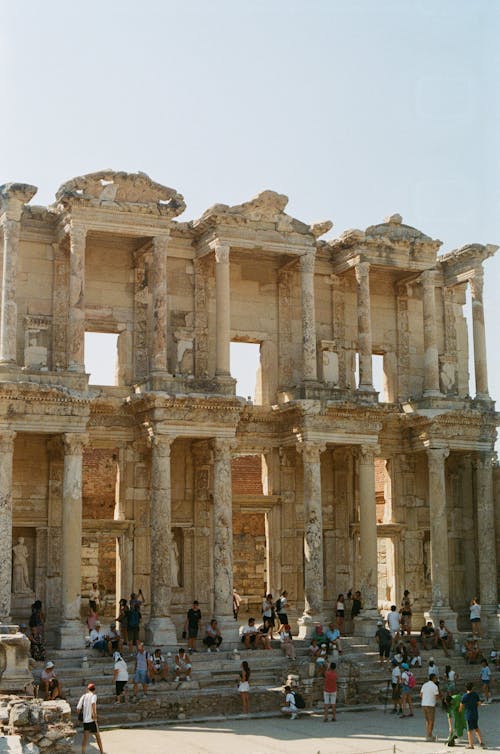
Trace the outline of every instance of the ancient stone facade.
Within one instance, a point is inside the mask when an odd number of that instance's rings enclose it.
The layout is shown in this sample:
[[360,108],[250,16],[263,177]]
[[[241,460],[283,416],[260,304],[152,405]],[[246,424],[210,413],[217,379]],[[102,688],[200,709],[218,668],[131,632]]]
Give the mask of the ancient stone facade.
[[[45,605],[49,632],[63,648],[82,644],[81,602],[95,580],[113,601],[141,587],[146,599],[147,639],[156,643],[173,643],[188,605],[197,597],[205,616],[216,615],[227,634],[234,632],[231,597],[233,582],[253,609],[264,590],[288,590],[292,613],[304,635],[313,621],[331,613],[336,593],[361,588],[365,605],[358,626],[369,625],[379,607],[401,600],[403,588],[410,589],[418,622],[426,614],[466,626],[470,597],[479,597],[488,629],[498,632],[499,480],[493,454],[498,420],[488,389],[483,300],[483,264],[497,247],[472,244],[438,257],[440,244],[394,215],[364,231],[352,230],[331,241],[319,240],[332,224],[309,225],[286,215],[287,197],[267,190],[241,206],[214,205],[193,223],[176,220],[185,207],[182,195],[141,175],[104,171],[63,183],[49,208],[29,204],[37,188],[15,183],[0,187],[3,267],[0,326],[0,622],[22,621],[35,594]],[[106,387],[89,386],[85,366],[85,332],[113,333],[117,338],[116,385]],[[234,341],[260,345],[256,401],[236,396],[229,346]],[[465,311],[466,287],[471,293],[475,389],[469,394],[469,345]],[[12,548],[21,538],[28,555],[15,566],[27,592],[12,594]],[[373,369],[377,359],[383,363],[383,395],[374,390]]]

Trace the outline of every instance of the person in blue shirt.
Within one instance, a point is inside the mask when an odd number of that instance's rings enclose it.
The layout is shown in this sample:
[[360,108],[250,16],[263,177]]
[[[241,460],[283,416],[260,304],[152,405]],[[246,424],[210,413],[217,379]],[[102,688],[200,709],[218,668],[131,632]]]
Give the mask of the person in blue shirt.
[[467,732],[469,745],[468,748],[470,749],[474,748],[473,741],[473,732],[474,732],[481,747],[486,749],[486,746],[482,738],[481,732],[478,725],[478,708],[481,704],[479,696],[473,689],[473,683],[469,682],[466,687],[467,691],[462,697],[459,710],[464,712],[467,724]]
[[491,671],[488,664],[487,660],[483,659],[481,663],[480,679],[482,683],[483,689],[484,703],[489,704],[492,700],[490,694]]

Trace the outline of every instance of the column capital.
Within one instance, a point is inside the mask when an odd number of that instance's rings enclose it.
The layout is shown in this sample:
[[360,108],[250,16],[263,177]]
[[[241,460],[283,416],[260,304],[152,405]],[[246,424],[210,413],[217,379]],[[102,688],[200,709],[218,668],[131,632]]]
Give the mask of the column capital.
[[81,223],[77,223],[72,220],[65,226],[65,230],[69,235],[70,239],[70,243],[72,247],[77,246],[84,244],[86,239],[87,233],[87,227]]
[[358,283],[369,275],[370,269],[370,262],[364,260],[356,263],[354,268],[356,279]]
[[20,232],[20,221],[16,219],[11,218],[7,215],[4,215],[1,220],[1,224],[3,232],[4,244],[11,244],[16,242],[19,240]]
[[170,239],[170,232],[167,231],[155,236],[152,238],[153,252],[156,253],[165,253],[168,244]]
[[469,280],[470,287],[471,291],[471,295],[473,300],[482,300],[484,280],[484,271],[481,265],[474,268],[473,272]]
[[235,439],[227,438],[214,438],[211,442],[212,452],[213,450],[215,461],[221,461],[226,460],[231,457],[232,453],[237,446],[237,443]]
[[0,430],[0,453],[12,453],[14,448],[14,444],[15,438],[17,433],[12,430]]
[[440,468],[450,453],[449,448],[445,447],[431,447],[426,449],[429,465],[433,464],[439,468]]
[[297,443],[297,451],[302,454],[303,462],[306,463],[320,463],[320,454],[326,450],[326,443],[318,443],[306,441]]
[[149,437],[149,442],[152,449],[161,456],[164,457],[170,456],[171,447],[176,437],[172,435],[160,434],[155,434],[151,433]]
[[425,269],[421,274],[419,280],[423,287],[428,287],[435,286],[435,282],[436,272],[434,269]]
[[299,266],[301,273],[314,273],[316,250],[314,249],[303,254],[299,256]]
[[89,435],[86,433],[74,433],[64,433],[62,437],[65,455],[81,455],[85,446],[89,443]]
[[475,470],[479,470],[490,471],[493,467],[495,463],[495,453],[492,451],[488,451],[486,452],[482,452],[476,455],[473,459],[473,466]]
[[221,264],[228,264],[230,256],[230,245],[223,242],[219,239],[215,239],[214,241],[210,242],[209,247],[214,251],[216,263]]
[[380,454],[380,445],[376,444],[361,444],[358,449],[358,457],[360,464],[364,464],[371,465],[374,463],[375,457]]

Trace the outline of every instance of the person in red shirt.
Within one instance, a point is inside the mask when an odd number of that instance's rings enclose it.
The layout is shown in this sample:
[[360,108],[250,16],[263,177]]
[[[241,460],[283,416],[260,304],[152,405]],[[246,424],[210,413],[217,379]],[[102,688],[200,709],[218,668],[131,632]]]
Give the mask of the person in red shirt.
[[328,710],[331,706],[332,714],[332,721],[336,721],[336,703],[337,685],[336,662],[331,662],[324,676],[324,722],[328,722]]

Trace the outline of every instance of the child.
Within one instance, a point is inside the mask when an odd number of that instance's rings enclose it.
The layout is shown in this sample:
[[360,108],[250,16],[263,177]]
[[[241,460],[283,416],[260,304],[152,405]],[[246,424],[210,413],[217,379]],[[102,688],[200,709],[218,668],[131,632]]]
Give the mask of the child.
[[487,704],[491,703],[490,691],[491,673],[487,660],[483,659],[481,663],[482,668],[480,672],[480,677],[483,687],[484,703]]

